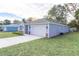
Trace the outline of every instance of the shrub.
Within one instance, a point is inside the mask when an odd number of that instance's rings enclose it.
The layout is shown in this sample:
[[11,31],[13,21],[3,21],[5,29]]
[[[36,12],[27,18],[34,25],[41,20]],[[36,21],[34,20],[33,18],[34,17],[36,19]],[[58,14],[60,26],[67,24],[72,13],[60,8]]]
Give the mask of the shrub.
[[21,32],[13,32],[14,34],[23,35],[23,33]]

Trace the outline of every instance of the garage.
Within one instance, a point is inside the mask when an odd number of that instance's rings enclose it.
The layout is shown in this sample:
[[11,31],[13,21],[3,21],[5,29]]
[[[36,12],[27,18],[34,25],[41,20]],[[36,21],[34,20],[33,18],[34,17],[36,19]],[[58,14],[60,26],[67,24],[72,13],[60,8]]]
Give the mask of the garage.
[[46,33],[46,25],[41,25],[37,24],[39,25],[31,25],[30,28],[30,33],[31,35],[35,35],[43,37],[47,36],[45,35]]

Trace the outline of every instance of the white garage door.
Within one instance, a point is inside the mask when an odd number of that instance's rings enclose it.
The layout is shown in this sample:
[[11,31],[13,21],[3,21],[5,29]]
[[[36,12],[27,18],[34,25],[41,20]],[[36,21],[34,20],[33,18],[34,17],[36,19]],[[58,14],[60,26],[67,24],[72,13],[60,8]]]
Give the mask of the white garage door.
[[30,34],[39,36],[43,37],[47,36],[45,35],[46,33],[46,25],[31,25],[30,28]]

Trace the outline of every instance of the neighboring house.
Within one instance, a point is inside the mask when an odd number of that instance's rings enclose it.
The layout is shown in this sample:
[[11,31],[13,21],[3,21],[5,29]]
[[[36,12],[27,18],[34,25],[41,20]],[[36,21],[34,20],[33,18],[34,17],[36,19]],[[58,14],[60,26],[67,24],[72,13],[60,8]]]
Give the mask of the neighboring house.
[[71,29],[70,27],[70,32],[74,32],[78,30],[77,29],[76,27],[72,27]]
[[3,31],[3,28],[1,24],[0,27],[0,31]]
[[21,24],[11,24],[9,25],[3,25],[3,31],[8,32],[12,32],[21,31],[23,27],[22,26]]
[[27,22],[25,26],[25,30],[26,34],[34,35],[44,37],[52,37],[58,35],[62,34],[60,33],[65,33],[69,32],[69,27],[66,25],[61,24],[53,22],[54,21],[49,21],[45,19],[39,19],[39,20],[28,22]]

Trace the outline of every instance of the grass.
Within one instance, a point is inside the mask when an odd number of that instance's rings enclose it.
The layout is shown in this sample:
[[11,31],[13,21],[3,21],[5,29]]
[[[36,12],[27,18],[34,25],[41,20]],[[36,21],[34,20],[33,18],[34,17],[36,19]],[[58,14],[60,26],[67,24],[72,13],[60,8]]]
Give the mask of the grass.
[[74,33],[69,33],[64,35],[52,38],[45,38],[41,39],[28,42],[23,43],[9,47],[4,48],[0,49],[0,55],[9,56],[31,56],[29,55],[35,56],[36,55],[41,56],[39,55],[43,56],[47,55],[48,56],[77,56],[78,55],[79,57],[79,32],[72,32]]
[[18,36],[18,34],[15,34],[11,32],[0,32],[0,38],[2,38],[13,37]]

